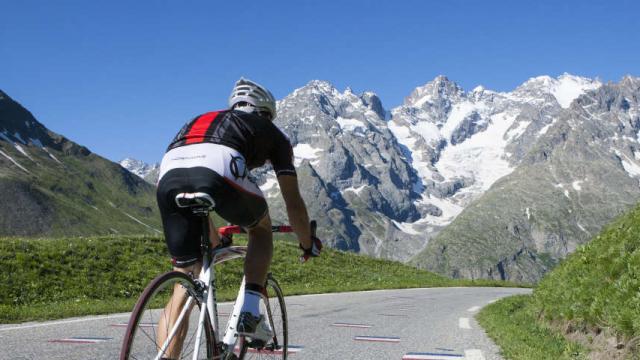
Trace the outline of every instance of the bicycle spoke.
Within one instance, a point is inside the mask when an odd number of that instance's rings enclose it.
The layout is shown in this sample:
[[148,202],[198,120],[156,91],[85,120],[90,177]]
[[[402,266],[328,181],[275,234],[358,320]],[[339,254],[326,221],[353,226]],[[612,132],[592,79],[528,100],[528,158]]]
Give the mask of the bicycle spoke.
[[[148,312],[150,319],[149,323],[151,324],[155,323],[153,321],[152,315],[152,312],[150,311]],[[157,335],[155,330],[155,326],[152,326],[153,333],[154,335],[154,339],[157,339]],[[140,327],[141,329],[143,328],[141,327]]]
[[[179,272],[171,272],[162,275],[153,280],[142,295],[132,314],[132,326],[128,327],[122,352],[125,359],[133,359],[148,360],[155,359],[159,353],[167,357],[172,354],[174,358],[184,359],[197,353],[206,352],[206,357],[211,357],[217,350],[210,348],[213,341],[213,333],[209,319],[205,317],[204,322],[203,336],[197,350],[195,346],[196,331],[199,326],[200,304],[197,297],[193,297],[195,285],[192,279]],[[174,294],[174,289],[184,290],[185,293]],[[167,347],[160,353],[163,346]],[[146,329],[150,325],[151,329]]]

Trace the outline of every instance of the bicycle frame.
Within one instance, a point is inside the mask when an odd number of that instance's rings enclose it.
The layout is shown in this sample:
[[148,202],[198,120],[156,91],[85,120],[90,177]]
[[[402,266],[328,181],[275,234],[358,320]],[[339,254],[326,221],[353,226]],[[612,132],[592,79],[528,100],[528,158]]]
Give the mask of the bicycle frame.
[[[202,340],[202,332],[204,328],[204,315],[209,314],[209,318],[214,330],[214,340],[216,345],[220,343],[219,334],[219,327],[216,292],[215,285],[215,273],[213,265],[237,258],[242,258],[246,256],[246,247],[242,246],[233,246],[213,251],[213,256],[203,256],[203,267],[198,279],[203,284],[207,284],[203,293],[203,300],[199,316],[195,341],[195,348],[198,349]],[[223,342],[226,351],[233,351],[238,339],[233,319],[238,319],[243,302],[245,281],[243,277],[233,311],[229,319],[225,333]],[[192,306],[193,300],[193,295],[187,301],[180,313],[166,340],[161,347],[155,359],[159,360],[163,354],[165,354],[170,342],[177,332],[180,325]],[[197,360],[198,353],[194,352],[193,360]]]
[[[196,282],[203,286],[201,306],[197,327],[195,341],[195,349],[199,349],[202,339],[202,334],[205,322],[205,317],[208,313],[209,320],[213,327],[214,346],[222,345],[222,353],[218,359],[224,359],[235,350],[238,339],[236,325],[244,300],[245,277],[243,277],[233,309],[229,317],[222,341],[220,342],[220,331],[215,282],[216,277],[214,266],[229,260],[246,257],[247,246],[227,246],[211,250],[209,243],[209,231],[207,217],[203,217],[203,238],[202,245],[203,249],[202,268]],[[163,354],[165,354],[170,343],[176,334],[185,316],[190,312],[195,294],[191,296],[181,311],[167,338],[160,348],[155,360],[159,360]],[[272,232],[291,232],[291,226],[272,226]],[[245,232],[239,227],[226,227],[222,229],[228,233],[240,233]],[[193,360],[198,360],[198,351],[194,351]]]

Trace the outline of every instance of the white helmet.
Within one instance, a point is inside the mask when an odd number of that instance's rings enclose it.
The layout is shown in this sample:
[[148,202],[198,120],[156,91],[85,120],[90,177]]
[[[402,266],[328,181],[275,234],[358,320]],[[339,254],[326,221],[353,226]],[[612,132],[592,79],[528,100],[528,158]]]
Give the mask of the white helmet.
[[[229,108],[233,108],[237,103],[248,103],[253,110],[269,112],[272,121],[276,116],[276,107],[275,100],[270,91],[258,84],[250,80],[241,77],[235,84],[228,101]],[[238,108],[238,110],[243,110],[242,108]]]

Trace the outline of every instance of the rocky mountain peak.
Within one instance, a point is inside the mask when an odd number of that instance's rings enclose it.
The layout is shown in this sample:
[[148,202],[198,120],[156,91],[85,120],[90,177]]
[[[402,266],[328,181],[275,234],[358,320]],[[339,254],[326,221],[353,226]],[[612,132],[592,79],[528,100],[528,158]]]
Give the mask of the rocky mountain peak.
[[369,91],[365,91],[360,97],[365,105],[374,112],[382,119],[386,118],[386,112],[379,97],[374,93]]
[[632,91],[636,91],[640,90],[640,78],[638,77],[634,77],[630,75],[627,75],[622,78],[620,84],[622,87],[626,87],[632,90]]
[[[338,117],[349,118],[356,115],[353,114],[369,111],[373,112],[379,120],[384,120],[386,116],[386,112],[379,97],[374,93],[370,91],[366,91],[361,94],[355,94],[349,86],[342,92],[335,88],[330,82],[321,80],[312,80],[304,86],[295,90],[288,96],[278,102],[279,113],[283,111],[289,113],[289,109],[296,108],[300,111],[298,114],[300,119],[309,118],[311,111],[312,113],[317,125],[321,123],[327,125],[326,121],[330,121]],[[291,119],[285,120],[276,120],[276,123],[286,126],[291,125]],[[319,113],[310,110],[311,108],[318,109]],[[323,119],[324,115],[329,116]]]
[[328,81],[322,80],[312,80],[301,88],[295,90],[294,93],[299,92],[304,92],[321,93],[325,95],[335,94],[339,92],[338,91],[333,84]]
[[512,95],[524,101],[538,105],[548,101],[550,95],[552,96],[562,108],[568,108],[572,101],[587,91],[595,89],[602,85],[601,81],[565,73],[556,78],[548,76],[540,76],[531,78],[515,89]]
[[119,162],[120,165],[134,174],[150,183],[155,183],[159,174],[160,163],[148,164],[142,161],[129,157],[124,159]]
[[0,91],[0,117],[2,120],[0,123],[0,139],[15,144],[20,144],[24,145],[33,144],[39,147],[48,146],[60,150],[78,151],[84,154],[90,154],[89,150],[76,144],[68,145],[69,149],[64,147],[66,139],[48,130],[46,127],[36,120],[32,113],[27,110],[5,93]]
[[449,100],[455,100],[464,96],[464,92],[462,88],[458,86],[455,82],[451,81],[445,76],[439,75],[433,80],[422,86],[416,88],[404,101],[404,105],[410,107],[421,108],[425,106],[425,104],[437,104]]
[[95,234],[158,232],[155,228],[159,223],[157,214],[153,187],[147,184],[119,166],[93,153],[87,149],[49,130],[26,109],[3,92],[0,101],[0,199],[0,236],[60,236],[97,235]]

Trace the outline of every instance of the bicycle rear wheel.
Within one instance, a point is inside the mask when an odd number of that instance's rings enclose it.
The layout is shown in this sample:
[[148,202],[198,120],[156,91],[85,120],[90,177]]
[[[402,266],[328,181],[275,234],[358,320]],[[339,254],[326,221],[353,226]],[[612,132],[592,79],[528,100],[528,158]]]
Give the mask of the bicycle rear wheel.
[[268,323],[274,331],[274,336],[262,348],[251,348],[244,337],[240,338],[239,345],[241,349],[239,359],[287,359],[288,351],[288,335],[287,316],[283,292],[274,278],[269,273],[265,287],[266,297],[261,304],[261,313],[268,319]]
[[[121,360],[136,359],[156,359],[160,357],[175,359],[192,359],[194,352],[198,352],[198,358],[212,359],[219,353],[215,343],[213,330],[207,313],[206,315],[200,345],[195,349],[195,341],[201,307],[200,296],[195,283],[189,276],[180,272],[173,271],[158,276],[149,284],[140,297],[131,315],[125,335],[120,357]],[[164,341],[172,332],[173,327],[177,328],[174,335],[168,342],[169,345],[165,352],[161,353]],[[169,314],[173,314],[176,318],[184,309],[184,314],[181,320],[176,321],[176,325],[169,324]],[[176,297],[172,298],[173,292],[177,292]]]

